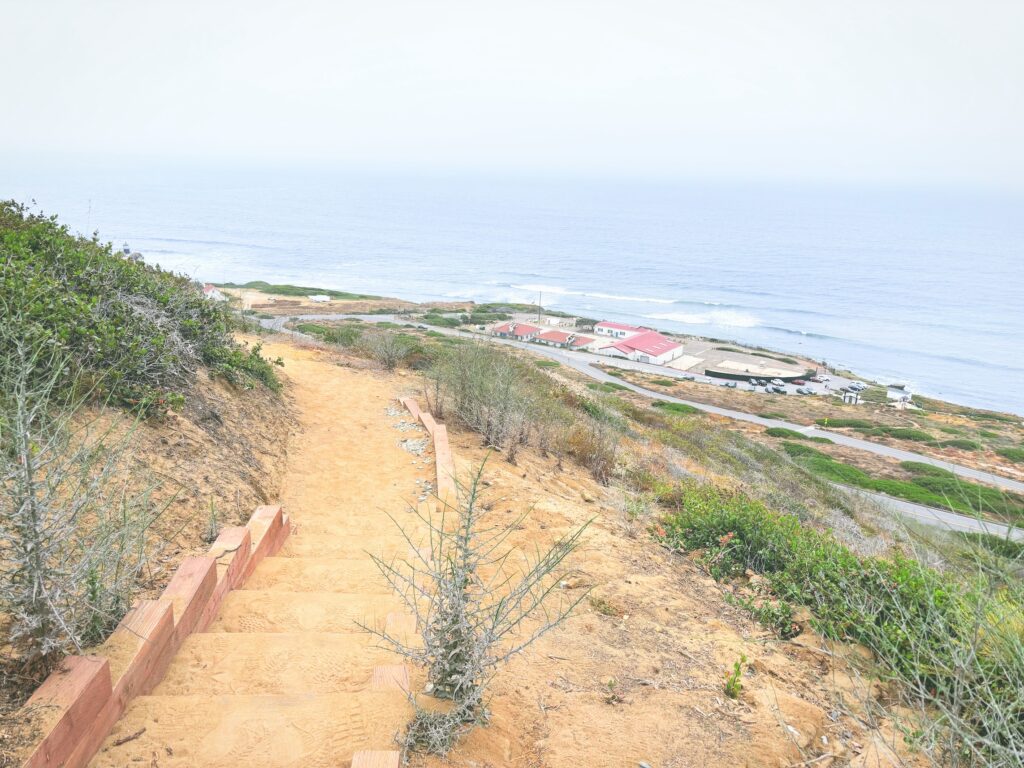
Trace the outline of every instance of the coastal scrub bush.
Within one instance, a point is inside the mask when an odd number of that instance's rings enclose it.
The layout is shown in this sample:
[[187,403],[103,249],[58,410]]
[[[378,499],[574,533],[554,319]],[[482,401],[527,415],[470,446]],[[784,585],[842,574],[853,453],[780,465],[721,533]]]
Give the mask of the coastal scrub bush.
[[765,434],[771,437],[801,440],[820,443],[833,443],[827,438],[819,436],[812,436],[792,429],[777,427],[770,427],[765,429]]
[[414,344],[412,338],[404,334],[375,329],[364,333],[360,339],[359,344],[369,357],[377,362],[387,371],[392,371],[414,351]]
[[9,353],[0,357],[0,622],[6,645],[3,671],[30,685],[41,680],[63,656],[102,640],[128,609],[137,579],[146,562],[148,531],[159,513],[149,502],[148,487],[125,466],[131,430],[119,434],[82,410],[90,394],[83,382],[73,379],[67,355],[53,345],[32,347],[0,324],[0,342]]
[[980,559],[974,568],[961,572],[940,572],[901,554],[888,558],[859,556],[838,542],[832,535],[804,527],[794,516],[779,514],[741,494],[689,483],[680,486],[655,535],[669,547],[702,552],[715,578],[729,578],[750,569],[765,576],[774,594],[784,601],[812,609],[814,627],[828,638],[859,643],[872,651],[878,663],[876,673],[897,683],[902,701],[914,712],[921,743],[940,763],[967,766],[1018,766],[1024,739],[1024,639],[1024,591],[1019,580],[989,570]]
[[788,455],[810,471],[831,481],[886,494],[912,502],[946,509],[972,516],[992,514],[1009,520],[1024,516],[1024,497],[987,486],[961,479],[952,473],[922,462],[904,462],[902,467],[912,474],[911,480],[876,478],[856,467],[837,460],[809,446],[785,441],[782,448]]
[[425,394],[430,410],[441,418],[449,417],[480,434],[485,445],[504,452],[508,460],[514,463],[520,448],[530,444],[557,457],[570,456],[587,468],[601,482],[607,482],[615,465],[618,442],[615,417],[595,400],[570,396],[567,390],[531,363],[520,359],[507,349],[483,343],[468,343],[437,350],[431,366],[426,372]]
[[905,427],[883,426],[879,426],[867,430],[859,429],[863,434],[871,436],[883,436],[897,439],[928,443],[934,442],[934,438],[928,433],[920,429]]
[[1024,541],[1011,539],[1005,536],[998,536],[990,533],[974,532],[961,532],[955,534],[962,539],[981,547],[1001,557],[1011,561],[1017,561],[1024,565]]
[[903,469],[914,474],[921,475],[944,477],[955,477],[954,473],[948,470],[938,466],[924,462],[910,461],[904,461],[899,464]]
[[507,543],[509,535],[522,525],[528,513],[503,523],[489,524],[485,519],[488,507],[480,498],[483,463],[467,486],[457,482],[457,501],[453,506],[445,503],[433,514],[410,508],[429,533],[429,547],[422,553],[408,528],[392,518],[417,553],[411,561],[395,562],[372,556],[375,564],[415,617],[421,642],[414,645],[383,630],[363,626],[395,651],[427,669],[427,694],[451,702],[450,709],[423,708],[414,700],[415,712],[402,741],[404,747],[445,755],[466,731],[488,720],[485,695],[496,670],[562,622],[590,592],[583,589],[578,597],[555,603],[561,565],[577,548],[587,524],[569,533],[531,558]]
[[343,300],[367,300],[378,299],[382,297],[371,295],[353,293],[335,290],[286,284],[270,284],[264,281],[254,280],[243,284],[229,283],[218,284],[219,287],[238,289],[248,289],[257,290],[263,293],[284,296],[294,296],[305,297],[311,295],[326,295],[332,299]]
[[1002,448],[997,450],[996,453],[1000,456],[1014,463],[1024,463],[1024,447],[1011,447],[1007,448]]
[[677,403],[659,400],[655,400],[652,404],[652,407],[660,409],[664,411],[678,415],[692,415],[701,413],[700,409],[690,405],[682,403]]
[[874,423],[863,419],[847,418],[822,418],[816,420],[816,424],[827,427],[840,428],[865,429],[871,429],[876,426]]
[[335,344],[346,348],[357,346],[364,330],[356,323],[347,323],[336,326],[326,326],[314,323],[302,323],[294,326],[295,331],[316,337],[329,344]]
[[462,324],[463,320],[459,317],[452,317],[446,316],[435,310],[427,312],[421,319],[423,323],[439,327],[455,328]]
[[972,452],[982,450],[983,446],[979,442],[964,438],[957,438],[939,442],[940,447],[951,447]]
[[[52,348],[65,363],[64,383],[83,382],[96,396],[145,410],[166,406],[169,397],[178,393],[201,365],[237,384],[277,384],[272,365],[256,351],[243,349],[231,339],[237,320],[224,303],[205,300],[199,286],[186,278],[134,260],[123,258],[98,240],[74,236],[54,218],[32,213],[23,205],[10,201],[0,203],[0,321],[12,330],[2,338],[23,340],[32,349]],[[15,353],[8,340],[0,350],[0,357]],[[50,373],[37,365],[34,372],[44,380]]]

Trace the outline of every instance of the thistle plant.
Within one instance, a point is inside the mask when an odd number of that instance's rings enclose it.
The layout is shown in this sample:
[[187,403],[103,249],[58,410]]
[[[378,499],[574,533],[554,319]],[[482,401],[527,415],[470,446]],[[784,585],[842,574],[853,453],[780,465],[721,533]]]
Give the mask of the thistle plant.
[[27,683],[42,678],[62,656],[99,641],[128,609],[137,578],[146,563],[147,534],[156,514],[149,503],[149,487],[140,486],[139,479],[123,467],[131,429],[119,433],[83,412],[83,385],[74,383],[69,361],[58,353],[12,337],[10,326],[0,326],[6,346],[14,352],[0,360],[0,613],[5,617],[9,652],[7,672],[12,670]]
[[558,626],[589,592],[585,592],[569,601],[556,600],[561,565],[578,546],[586,525],[557,540],[548,550],[519,558],[507,539],[525,518],[525,514],[508,524],[490,525],[485,523],[486,509],[480,498],[483,462],[467,486],[457,482],[457,501],[453,504],[439,503],[436,512],[413,511],[428,533],[428,546],[421,550],[413,530],[396,522],[415,553],[409,561],[387,561],[374,556],[376,565],[416,618],[421,643],[415,646],[383,630],[365,627],[397,652],[427,670],[427,693],[452,703],[445,711],[417,709],[405,737],[405,746],[445,755],[464,732],[487,719],[485,699],[488,685],[499,668],[546,633]]

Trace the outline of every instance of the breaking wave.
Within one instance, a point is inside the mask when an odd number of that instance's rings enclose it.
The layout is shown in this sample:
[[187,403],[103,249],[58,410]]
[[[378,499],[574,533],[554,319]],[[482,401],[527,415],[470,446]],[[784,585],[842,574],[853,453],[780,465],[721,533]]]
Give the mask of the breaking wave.
[[753,315],[741,312],[726,310],[714,310],[705,312],[685,313],[675,312],[644,315],[647,319],[666,320],[691,325],[712,325],[728,327],[750,328],[760,326],[760,320]]
[[576,291],[554,286],[538,284],[513,284],[509,287],[519,290],[538,292],[549,294],[623,301],[663,304],[674,304],[674,300],[670,299],[647,297],[641,297],[584,291]]

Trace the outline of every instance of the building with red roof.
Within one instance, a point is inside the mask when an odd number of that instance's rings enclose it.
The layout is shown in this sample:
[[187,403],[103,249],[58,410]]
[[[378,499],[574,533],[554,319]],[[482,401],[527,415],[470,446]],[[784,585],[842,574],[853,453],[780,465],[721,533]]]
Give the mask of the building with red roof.
[[683,346],[664,336],[656,331],[640,329],[644,332],[632,334],[610,345],[596,350],[598,354],[621,357],[644,363],[665,364],[683,355]]
[[492,329],[492,334],[504,338],[511,338],[523,341],[531,341],[541,332],[540,328],[523,323],[507,322],[497,326]]
[[550,330],[539,333],[533,340],[538,343],[564,348],[580,349],[585,347],[594,341],[592,338],[569,332]]

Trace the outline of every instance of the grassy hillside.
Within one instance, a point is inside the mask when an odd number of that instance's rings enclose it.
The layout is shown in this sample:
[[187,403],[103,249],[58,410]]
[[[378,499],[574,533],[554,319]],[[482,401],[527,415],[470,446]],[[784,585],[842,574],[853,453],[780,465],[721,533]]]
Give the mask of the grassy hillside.
[[245,348],[233,342],[234,316],[222,304],[205,300],[198,286],[186,278],[152,266],[122,258],[106,244],[74,235],[54,218],[35,214],[16,202],[0,202],[0,324],[0,356],[9,359],[36,357],[39,375],[47,376],[58,359],[65,367],[68,378],[119,404],[144,407],[175,402],[199,366],[240,386],[251,386],[258,382],[274,389],[278,384],[271,365],[254,349]]
[[254,280],[243,284],[231,283],[220,283],[218,287],[238,289],[248,289],[255,290],[268,294],[283,296],[298,296],[305,297],[311,295],[326,295],[333,299],[346,300],[361,300],[380,299],[380,296],[354,293],[314,287],[298,286],[287,284],[270,284],[264,281]]

